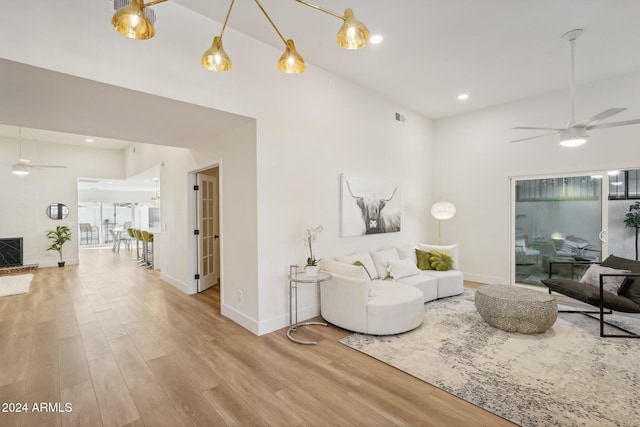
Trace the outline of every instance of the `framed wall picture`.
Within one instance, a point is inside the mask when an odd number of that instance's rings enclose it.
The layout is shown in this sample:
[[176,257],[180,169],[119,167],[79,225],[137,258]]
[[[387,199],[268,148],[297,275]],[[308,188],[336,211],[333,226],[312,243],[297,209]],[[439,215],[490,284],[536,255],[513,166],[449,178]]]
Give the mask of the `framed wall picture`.
[[345,237],[394,232],[399,232],[401,228],[401,195],[399,183],[383,179],[342,174],[341,179],[341,236]]

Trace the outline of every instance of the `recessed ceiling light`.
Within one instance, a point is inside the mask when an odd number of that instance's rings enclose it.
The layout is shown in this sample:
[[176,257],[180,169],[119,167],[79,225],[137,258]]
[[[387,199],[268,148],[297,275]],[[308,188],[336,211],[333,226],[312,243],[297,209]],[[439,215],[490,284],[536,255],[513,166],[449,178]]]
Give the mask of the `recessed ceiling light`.
[[383,36],[381,35],[372,35],[369,40],[369,42],[373,44],[377,44],[383,41]]
[[86,138],[85,141],[87,143],[93,143],[94,141],[94,139],[90,138]]
[[470,96],[466,93],[461,93],[463,94],[459,94],[457,98],[459,100],[467,100],[469,97]]

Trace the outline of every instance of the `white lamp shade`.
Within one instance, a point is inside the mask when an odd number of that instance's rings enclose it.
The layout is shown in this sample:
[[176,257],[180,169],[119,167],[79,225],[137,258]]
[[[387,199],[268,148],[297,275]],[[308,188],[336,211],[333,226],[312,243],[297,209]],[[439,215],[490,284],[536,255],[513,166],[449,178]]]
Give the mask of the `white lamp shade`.
[[442,201],[443,202],[438,202],[431,206],[431,215],[435,218],[439,220],[445,220],[453,218],[456,212],[455,206],[451,203]]

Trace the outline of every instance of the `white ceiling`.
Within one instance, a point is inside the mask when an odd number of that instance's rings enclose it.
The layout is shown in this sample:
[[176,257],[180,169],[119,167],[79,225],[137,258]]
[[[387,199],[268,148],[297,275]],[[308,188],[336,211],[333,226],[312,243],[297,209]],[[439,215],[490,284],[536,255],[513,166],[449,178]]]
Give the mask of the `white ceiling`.
[[[371,32],[385,36],[383,43],[355,51],[342,50],[335,42],[335,36],[341,24],[340,20],[293,1],[261,0],[262,4],[284,36],[294,40],[298,50],[305,60],[384,95],[402,105],[436,119],[497,105],[557,90],[568,90],[569,72],[569,44],[561,35],[572,29],[581,28],[585,31],[576,43],[576,82],[580,84],[640,70],[640,0],[345,0],[341,1],[315,0],[310,2],[342,14],[346,7],[352,8],[357,18],[365,23]],[[252,0],[236,0],[228,26],[281,50],[283,44]],[[171,0],[223,23],[230,0]],[[158,20],[155,32],[161,32],[164,25],[171,25],[171,16],[163,14],[162,3],[154,6]],[[465,102],[457,101],[457,94],[467,92],[471,97]],[[232,60],[234,52],[227,50]]]

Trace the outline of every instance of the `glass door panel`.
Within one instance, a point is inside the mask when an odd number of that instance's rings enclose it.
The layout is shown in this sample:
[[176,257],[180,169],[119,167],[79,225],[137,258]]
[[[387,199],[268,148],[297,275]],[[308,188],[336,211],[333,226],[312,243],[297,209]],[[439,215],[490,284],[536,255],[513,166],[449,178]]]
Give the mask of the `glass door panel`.
[[[515,178],[512,183],[514,199],[513,224],[513,259],[512,278],[517,283],[539,286],[544,286],[541,281],[549,276],[550,263],[583,260],[600,260],[603,248],[600,240],[604,215],[602,192],[602,176],[589,175],[526,179]],[[580,278],[585,269],[553,264],[554,277]]]

